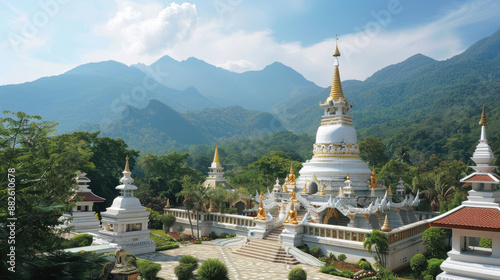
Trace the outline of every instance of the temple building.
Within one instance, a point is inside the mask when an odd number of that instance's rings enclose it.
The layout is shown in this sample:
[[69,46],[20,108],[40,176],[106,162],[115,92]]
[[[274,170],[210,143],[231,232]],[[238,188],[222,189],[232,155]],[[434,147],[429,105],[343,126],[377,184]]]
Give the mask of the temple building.
[[99,243],[112,245],[123,249],[132,254],[139,254],[155,252],[156,245],[149,237],[150,232],[148,225],[150,212],[146,211],[146,207],[142,206],[138,198],[134,197],[133,192],[137,187],[133,185],[134,181],[131,174],[127,155],[125,170],[122,172],[123,176],[120,180],[121,184],[115,188],[120,191],[120,195],[113,200],[111,207],[107,208],[105,212],[101,213],[102,229],[98,232],[101,239]]
[[[338,59],[340,54],[337,44],[333,54],[335,59],[333,79],[330,94],[323,103],[320,102],[319,106],[324,112],[321,118],[321,124],[318,128],[316,135],[316,140],[313,146],[313,158],[304,162],[301,170],[299,171],[300,175],[296,183],[296,191],[309,194],[316,194],[320,189],[320,185],[326,185],[325,194],[337,195],[340,188],[344,185],[346,177],[349,173],[352,189],[358,195],[363,196],[370,196],[369,182],[370,182],[371,171],[367,163],[361,160],[359,156],[359,150],[356,132],[352,124],[352,117],[348,114],[352,106],[344,96],[340,78],[339,63]],[[375,192],[379,195],[383,195],[385,191],[385,187],[381,187]]]
[[64,221],[62,228],[72,227],[70,230],[77,233],[92,232],[97,233],[100,229],[100,222],[95,216],[94,203],[100,203],[105,201],[105,198],[95,195],[89,188],[90,179],[86,177],[86,173],[79,173],[76,177],[77,187],[76,194],[71,197],[70,202],[75,202],[75,207],[73,208],[71,213],[65,213],[60,219]]
[[[476,165],[471,167],[475,172],[463,178],[460,182],[472,185],[472,190],[468,191],[469,196],[461,205],[431,220],[430,225],[443,228],[452,229],[452,250],[448,253],[448,257],[441,265],[442,272],[436,279],[443,280],[500,279],[500,192],[498,188],[500,177],[494,173],[496,166],[491,165],[495,158],[486,138],[486,126],[488,125],[483,104],[483,110],[480,122],[481,128],[480,139],[472,158]],[[477,245],[480,238],[491,239],[491,248],[482,248]]]
[[202,184],[203,187],[207,188],[209,187],[214,188],[217,186],[221,186],[226,188],[230,188],[230,186],[226,180],[224,176],[223,168],[220,162],[218,150],[218,147],[216,146],[213,162],[209,168],[208,176],[207,178]]

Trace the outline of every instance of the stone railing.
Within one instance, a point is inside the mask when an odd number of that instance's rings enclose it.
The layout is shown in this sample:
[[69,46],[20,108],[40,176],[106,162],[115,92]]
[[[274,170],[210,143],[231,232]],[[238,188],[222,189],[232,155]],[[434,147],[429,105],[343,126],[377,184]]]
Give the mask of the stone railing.
[[[190,211],[190,215],[194,224],[196,221],[205,222],[213,222],[226,224],[230,224],[238,226],[254,227],[254,221],[252,217],[243,216],[239,215],[228,214],[214,213],[207,213],[203,212],[199,212],[197,216],[195,212]],[[187,210],[181,209],[176,209],[170,208],[172,209],[165,209],[163,214],[171,214],[178,219],[188,219]]]
[[415,211],[413,212],[417,218],[418,221],[420,221],[433,218],[438,216],[442,214],[435,212],[429,212]]
[[418,222],[412,224],[401,227],[398,228],[388,233],[387,232],[389,244],[392,244],[405,239],[421,233],[430,227],[428,222],[429,221],[426,220]]
[[206,213],[207,217],[205,221],[211,221],[219,223],[230,224],[237,225],[235,226],[240,226],[253,227],[254,225],[254,221],[253,217],[249,217],[245,216],[229,214],[213,213]]
[[353,241],[363,242],[365,238],[366,233],[371,231],[366,229],[350,228],[346,231],[346,227],[340,226],[328,225],[322,224],[304,223],[303,234],[307,235],[311,235],[320,237],[337,239]]

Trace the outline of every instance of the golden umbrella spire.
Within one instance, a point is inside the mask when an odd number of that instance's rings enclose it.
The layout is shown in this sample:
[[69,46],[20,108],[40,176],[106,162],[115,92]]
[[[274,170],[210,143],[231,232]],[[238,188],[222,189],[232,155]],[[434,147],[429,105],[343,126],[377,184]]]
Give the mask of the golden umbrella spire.
[[129,162],[129,157],[127,154],[126,159],[125,171],[131,172],[130,171]]
[[[333,79],[330,94],[326,102],[328,102],[331,100],[346,100],[343,94],[340,77],[338,60],[338,56],[340,56],[340,53],[338,49],[338,44],[336,41],[336,46],[333,55],[335,58],[335,63]],[[338,42],[338,37],[337,40]]]
[[480,125],[484,125],[485,126],[489,124],[486,117],[485,112],[485,106],[483,103],[483,106],[481,118],[479,122]]
[[291,161],[290,174],[294,174],[293,169],[293,161]]
[[389,224],[388,220],[388,216],[386,214],[385,220],[383,226],[379,229],[384,232],[388,232],[392,231],[392,229]]
[[216,146],[215,153],[213,161],[213,163],[220,163],[218,151],[218,146]]

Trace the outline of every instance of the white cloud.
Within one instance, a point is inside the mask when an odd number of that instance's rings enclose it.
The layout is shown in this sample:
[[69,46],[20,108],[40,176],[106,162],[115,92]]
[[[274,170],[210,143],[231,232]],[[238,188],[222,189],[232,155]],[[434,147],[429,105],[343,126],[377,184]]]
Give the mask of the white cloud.
[[125,52],[133,54],[156,54],[179,41],[188,39],[197,25],[198,20],[196,6],[188,3],[179,4],[173,3],[164,8],[159,8],[157,4],[142,5],[131,2],[121,0],[117,2],[119,8],[115,16],[109,20],[105,26],[99,26],[96,30],[98,34],[108,36],[114,40]]
[[220,67],[226,69],[233,72],[241,73],[247,71],[254,70],[256,69],[255,64],[249,61],[245,60],[231,60],[221,64],[218,64],[215,66]]

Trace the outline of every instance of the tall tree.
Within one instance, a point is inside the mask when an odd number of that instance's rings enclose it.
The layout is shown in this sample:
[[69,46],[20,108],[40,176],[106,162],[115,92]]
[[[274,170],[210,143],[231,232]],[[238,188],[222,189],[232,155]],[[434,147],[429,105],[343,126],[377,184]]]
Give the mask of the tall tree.
[[380,167],[384,165],[387,161],[387,157],[385,153],[385,146],[381,138],[371,137],[367,137],[363,140],[358,142],[359,147],[360,151],[360,155],[361,159],[368,162],[376,167]]
[[363,248],[366,249],[370,254],[374,250],[371,248],[375,247],[375,251],[377,256],[377,259],[381,266],[385,268],[386,266],[386,255],[388,248],[388,239],[386,234],[378,230],[375,229],[370,232],[366,233],[365,239],[363,243]]

